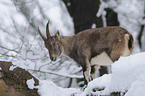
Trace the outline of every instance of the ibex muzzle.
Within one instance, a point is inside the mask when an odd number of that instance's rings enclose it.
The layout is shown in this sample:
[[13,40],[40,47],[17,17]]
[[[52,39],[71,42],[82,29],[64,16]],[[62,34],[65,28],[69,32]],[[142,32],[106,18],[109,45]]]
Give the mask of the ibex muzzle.
[[120,58],[120,56],[127,56],[131,54],[134,47],[134,39],[132,35],[126,30],[122,28],[117,26],[112,27],[108,27],[89,29],[85,30],[73,36],[60,36],[59,31],[54,35],[56,36],[50,36],[48,25],[50,23],[47,23],[46,30],[47,39],[44,35],[43,36],[39,29],[39,33],[45,43],[45,47],[49,50],[50,58],[53,61],[55,61],[62,53],[68,56],[78,63],[78,65],[82,66],[84,78],[84,82],[86,86],[87,85],[90,79],[91,76],[93,80],[95,77],[96,79],[96,75],[98,68],[99,70],[99,66],[106,66],[112,64],[112,63]]

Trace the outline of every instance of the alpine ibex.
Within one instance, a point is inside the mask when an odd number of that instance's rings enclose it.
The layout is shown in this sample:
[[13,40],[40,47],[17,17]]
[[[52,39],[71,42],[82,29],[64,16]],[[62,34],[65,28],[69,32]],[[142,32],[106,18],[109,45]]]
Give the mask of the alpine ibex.
[[99,68],[100,65],[105,66],[112,64],[112,63],[120,58],[120,56],[127,56],[131,54],[134,47],[134,39],[132,35],[126,30],[120,27],[115,26],[113,27],[109,27],[99,28],[89,29],[82,31],[77,34],[73,36],[60,36],[59,31],[56,32],[55,36],[51,36],[49,32],[49,23],[47,23],[46,27],[46,31],[47,39],[40,31],[38,27],[38,29],[39,33],[43,40],[44,40],[45,46],[49,51],[50,59],[53,61],[55,61],[62,53],[68,56],[78,63],[82,68],[83,69],[84,83],[86,85],[88,84],[90,77],[89,79],[90,72],[93,80],[96,76],[96,73]]

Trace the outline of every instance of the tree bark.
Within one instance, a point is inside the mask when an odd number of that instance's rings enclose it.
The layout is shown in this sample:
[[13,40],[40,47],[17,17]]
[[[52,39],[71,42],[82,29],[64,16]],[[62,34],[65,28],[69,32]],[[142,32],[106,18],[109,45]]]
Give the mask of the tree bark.
[[118,20],[117,13],[112,10],[113,9],[107,8],[105,10],[107,14],[106,15],[106,20],[107,26],[119,26],[119,21]]
[[88,29],[92,27],[92,24],[96,24],[96,27],[102,27],[103,25],[102,19],[103,18],[99,17],[100,18],[96,17],[96,14],[99,8],[100,0],[63,0],[66,5],[69,12],[73,19],[74,23],[75,30],[75,34],[83,30]]

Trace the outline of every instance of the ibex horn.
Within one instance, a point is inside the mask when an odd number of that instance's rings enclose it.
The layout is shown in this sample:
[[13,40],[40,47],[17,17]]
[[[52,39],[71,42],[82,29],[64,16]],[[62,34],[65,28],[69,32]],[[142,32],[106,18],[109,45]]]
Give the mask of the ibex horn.
[[46,38],[40,31],[38,26],[38,31],[43,40],[46,41]]
[[47,38],[50,38],[51,36],[49,32],[49,20],[46,26],[46,32]]

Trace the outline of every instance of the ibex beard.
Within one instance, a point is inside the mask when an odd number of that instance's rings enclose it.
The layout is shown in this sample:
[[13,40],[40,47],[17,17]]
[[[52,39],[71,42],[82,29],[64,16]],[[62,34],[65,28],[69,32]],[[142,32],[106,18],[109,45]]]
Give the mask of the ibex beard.
[[56,32],[55,36],[51,36],[49,32],[49,21],[46,26],[46,38],[40,31],[38,27],[38,30],[40,35],[44,41],[45,45],[49,52],[50,58],[53,61],[55,61],[62,53],[68,56],[78,63],[82,68],[83,72],[84,80],[84,84],[87,85],[91,77],[92,79],[96,78],[97,70],[98,70],[100,66],[107,66],[112,64],[112,63],[120,58],[120,56],[128,56],[131,54],[134,47],[134,37],[126,30],[122,28],[117,26],[111,27],[107,27],[99,28],[89,29],[82,31],[77,34],[73,36],[60,36],[59,31]]

